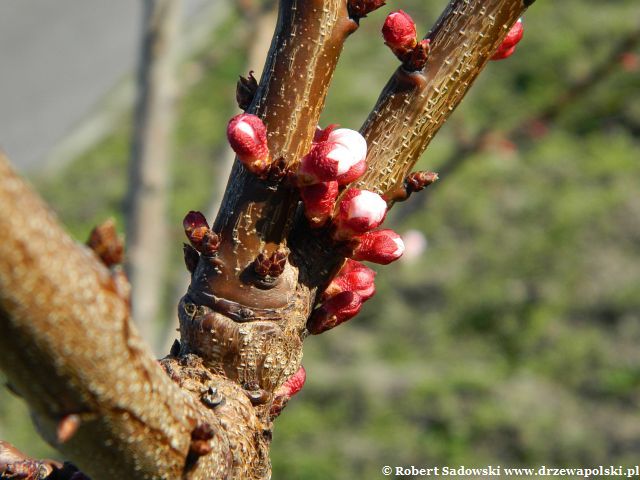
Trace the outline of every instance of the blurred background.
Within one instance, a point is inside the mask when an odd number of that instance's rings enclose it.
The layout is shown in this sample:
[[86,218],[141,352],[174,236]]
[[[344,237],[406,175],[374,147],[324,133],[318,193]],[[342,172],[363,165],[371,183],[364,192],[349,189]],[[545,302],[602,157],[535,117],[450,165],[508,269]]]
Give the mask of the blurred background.
[[[511,59],[490,63],[417,166],[440,172],[441,181],[393,210],[387,222],[404,235],[408,248],[403,260],[378,270],[376,295],[353,321],[306,342],[304,362],[309,377],[305,387],[276,422],[272,452],[274,479],[379,478],[382,465],[546,465],[551,466],[636,465],[640,448],[640,139],[640,6],[636,0],[565,0],[561,2],[536,2],[524,18],[525,35]],[[166,213],[150,220],[166,229],[154,238],[165,250],[132,266],[158,283],[140,298],[159,321],[140,325],[160,356],[175,337],[176,302],[189,281],[181,259],[182,217],[190,209],[213,212],[225,185],[231,160],[224,137],[227,119],[238,111],[234,98],[238,75],[261,70],[275,19],[272,1],[185,0],[175,8],[164,37],[169,60],[153,58],[142,33],[152,16],[135,1],[24,1],[0,3],[0,145],[52,207],[77,241],[85,241],[92,227],[110,217],[135,241],[142,225],[132,212],[150,198],[138,196],[148,181],[154,185],[151,196]],[[397,63],[378,34],[389,7],[371,14],[347,43],[321,121],[358,129]],[[0,437],[36,456],[57,456],[35,434],[24,405],[5,389],[0,391]],[[446,5],[446,0],[396,0],[390,7],[410,12],[424,35]],[[166,175],[158,182],[144,179],[145,137],[167,154]],[[148,111],[167,119],[154,134]],[[158,77],[147,73],[158,62],[163,66]],[[152,173],[164,170],[151,162]]]

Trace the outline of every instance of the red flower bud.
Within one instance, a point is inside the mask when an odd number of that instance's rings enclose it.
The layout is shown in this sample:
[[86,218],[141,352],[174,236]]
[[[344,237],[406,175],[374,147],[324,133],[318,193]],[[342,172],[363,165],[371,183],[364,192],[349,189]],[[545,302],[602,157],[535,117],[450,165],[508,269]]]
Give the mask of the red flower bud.
[[341,128],[330,132],[328,136],[328,141],[334,142],[347,148],[352,153],[354,164],[344,173],[338,175],[337,180],[340,185],[345,185],[354,181],[363,175],[366,170],[366,166],[367,146],[366,141],[360,133],[352,129]]
[[499,60],[507,58],[512,55],[515,50],[515,46],[519,43],[523,35],[523,24],[522,19],[518,19],[516,23],[512,27],[507,35],[490,60]]
[[278,416],[287,404],[289,400],[301,390],[306,380],[306,372],[303,366],[299,366],[301,367],[288,379],[285,382],[281,387],[277,389],[274,395],[274,400],[271,406],[270,413],[271,417],[274,418]]
[[388,15],[382,29],[382,32],[385,42],[397,56],[402,56],[412,50],[417,45],[417,35],[415,22],[405,11],[399,10]]
[[374,280],[376,275],[375,271],[359,262],[348,258],[344,265],[338,274],[329,285],[323,294],[323,298],[329,298],[345,291],[351,291],[357,293],[361,298],[363,302],[372,297],[375,293],[375,287]]
[[290,398],[297,394],[302,388],[306,380],[306,371],[302,365],[301,365],[299,369],[290,377],[285,382],[276,392],[276,397],[281,395]]
[[351,152],[343,146],[334,142],[324,141],[313,145],[311,151],[302,158],[298,172],[298,183],[301,185],[309,185],[321,182],[335,181],[338,176],[348,172],[351,167],[356,163]]
[[387,205],[380,195],[370,191],[351,188],[345,194],[340,204],[339,210],[336,220],[336,228],[335,237],[340,240],[347,239],[374,229],[382,223],[386,215]]
[[265,125],[259,117],[249,114],[239,114],[232,118],[229,123],[227,129],[227,136],[231,147],[237,155],[239,160],[244,164],[247,169],[256,174],[263,174],[267,168],[270,161],[270,157],[267,142],[267,134]]
[[334,209],[339,187],[337,182],[334,181],[330,182],[324,182],[299,188],[304,207],[305,215],[313,227],[319,227],[325,224],[330,217]]
[[202,213],[197,211],[191,211],[183,218],[183,226],[187,237],[192,245],[197,248],[201,243],[205,235],[209,230],[209,226],[206,219]]
[[354,317],[360,310],[362,306],[362,299],[357,293],[349,291],[344,291],[326,300],[319,308],[314,311],[309,320],[307,327],[312,334],[318,334],[330,329]]
[[404,252],[405,247],[402,238],[395,232],[389,229],[385,229],[366,233],[359,237],[360,243],[354,250],[353,259],[363,261],[368,261],[385,265],[394,261],[401,257]]

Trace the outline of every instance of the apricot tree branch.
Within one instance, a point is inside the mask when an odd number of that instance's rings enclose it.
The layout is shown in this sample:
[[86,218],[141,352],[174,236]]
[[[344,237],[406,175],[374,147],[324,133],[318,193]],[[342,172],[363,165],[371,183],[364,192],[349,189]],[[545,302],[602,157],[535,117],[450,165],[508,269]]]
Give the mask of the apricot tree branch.
[[[566,109],[586,98],[596,88],[612,74],[619,69],[622,55],[637,48],[640,43],[640,29],[634,29],[620,39],[603,60],[593,67],[590,72],[565,88],[551,101],[544,108],[527,116],[502,133],[502,136],[519,144],[525,143],[531,139],[532,126],[554,123]],[[447,179],[460,168],[473,153],[481,150],[486,138],[490,133],[493,127],[485,127],[470,138],[460,139],[455,148],[438,166],[439,175]],[[398,212],[394,217],[395,224],[400,224],[404,218],[423,208],[430,195],[423,195],[413,199]],[[488,121],[489,126],[493,123]]]
[[382,194],[389,193],[399,186],[426,148],[433,137],[462,99],[512,26],[533,1],[529,0],[453,0],[449,5],[427,37],[430,41],[430,50],[424,70],[410,73],[401,66],[389,81],[361,130],[369,146],[367,161],[368,169],[364,176],[355,183],[357,187],[372,190]]
[[[0,225],[3,237],[0,247],[0,365],[15,390],[25,399],[43,436],[94,479],[133,478],[180,478],[186,473],[193,479],[217,478],[247,467],[235,465],[230,459],[236,447],[256,456],[254,436],[261,431],[249,402],[237,385],[220,378],[210,378],[209,382],[229,396],[225,409],[215,411],[204,407],[195,397],[182,391],[160,367],[130,322],[127,300],[119,296],[118,289],[109,271],[89,249],[75,243],[62,230],[42,202],[13,172],[4,156],[0,156]],[[204,423],[215,429],[209,453],[192,466],[189,461],[194,431]],[[176,373],[173,380],[180,380],[185,376]]]

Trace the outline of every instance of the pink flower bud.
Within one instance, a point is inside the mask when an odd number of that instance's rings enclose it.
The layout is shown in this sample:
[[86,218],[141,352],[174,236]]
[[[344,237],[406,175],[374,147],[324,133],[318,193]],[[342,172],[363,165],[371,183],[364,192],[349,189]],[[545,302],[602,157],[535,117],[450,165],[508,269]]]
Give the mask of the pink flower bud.
[[282,386],[275,391],[274,400],[271,406],[270,412],[269,412],[272,418],[277,417],[285,407],[290,399],[292,397],[298,393],[302,388],[306,380],[306,372],[303,366],[301,366],[289,379],[288,378]]
[[335,237],[340,240],[348,239],[352,237],[374,229],[382,223],[385,217],[387,209],[387,204],[381,196],[373,192],[354,188],[350,188],[345,194],[340,204],[339,210],[336,220],[336,228]]
[[334,181],[341,175],[348,172],[355,163],[353,156],[349,150],[343,146],[333,142],[326,141],[314,144],[310,152],[302,158],[298,172],[298,183],[301,185],[308,185],[321,182]]
[[405,54],[412,50],[417,45],[417,35],[415,22],[405,11],[399,10],[388,15],[382,29],[382,32],[385,42],[395,54],[400,56]]
[[330,132],[328,136],[328,141],[336,143],[343,146],[349,150],[353,156],[353,165],[344,173],[338,175],[337,180],[340,185],[345,185],[354,181],[364,174],[366,170],[366,166],[367,146],[366,141],[362,135],[357,131],[345,128],[341,128]]
[[344,291],[351,291],[357,293],[361,298],[363,302],[372,297],[375,293],[375,286],[374,281],[376,272],[361,263],[348,258],[344,265],[338,274],[329,285],[323,294],[323,298],[329,298],[338,294]]
[[519,43],[523,35],[523,24],[522,19],[518,19],[518,21],[514,24],[505,38],[492,57],[491,60],[499,60],[507,58],[512,55],[515,50],[515,46]]
[[319,227],[325,224],[332,214],[338,194],[339,187],[337,182],[334,181],[330,182],[324,182],[302,187],[300,189],[300,193],[304,206],[305,215],[313,227]]
[[357,293],[349,291],[344,291],[326,300],[319,308],[314,311],[309,320],[307,327],[312,334],[318,334],[330,329],[354,317],[360,310],[362,306],[362,299]]
[[267,134],[265,125],[259,117],[251,114],[239,114],[232,118],[229,123],[227,129],[227,136],[231,147],[237,155],[239,159],[247,169],[256,174],[260,174],[264,173],[269,164],[270,158],[267,142]]
[[389,229],[385,229],[366,233],[359,237],[360,243],[354,250],[353,259],[363,261],[368,261],[385,265],[394,261],[401,257],[404,252],[405,248],[402,238],[395,232]]
[[288,398],[290,398],[297,394],[302,388],[306,380],[306,371],[302,365],[301,365],[299,369],[290,377],[285,382],[276,392],[276,396],[282,395]]

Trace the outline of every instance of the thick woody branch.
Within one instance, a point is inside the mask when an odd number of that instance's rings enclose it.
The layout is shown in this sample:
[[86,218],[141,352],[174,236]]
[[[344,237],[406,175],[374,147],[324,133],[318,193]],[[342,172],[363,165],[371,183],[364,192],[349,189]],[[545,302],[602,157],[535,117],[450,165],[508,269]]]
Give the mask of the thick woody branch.
[[[88,248],[75,243],[66,235],[40,200],[12,171],[4,156],[0,157],[0,230],[4,233],[0,246],[0,365],[12,386],[30,406],[35,422],[45,438],[94,479],[133,478],[215,478],[237,474],[239,466],[232,462],[234,448],[241,448],[254,455],[255,434],[261,430],[249,402],[240,388],[224,379],[211,377],[209,383],[230,394],[224,412],[207,409],[192,395],[183,392],[156,362],[131,323],[126,299],[120,297],[110,272]],[[210,425],[214,432],[209,453],[194,463],[191,454],[194,431],[203,424]],[[184,376],[175,373],[173,380],[178,381]]]
[[[261,180],[235,162],[219,213],[212,228],[221,240],[215,259],[202,257],[193,273],[191,285],[180,306],[181,335],[185,352],[197,353],[205,359],[213,370],[222,372],[242,385],[264,389],[269,397],[261,411],[268,415],[270,394],[300,367],[302,338],[311,303],[308,295],[298,295],[298,269],[288,261],[277,279],[268,285],[264,285],[252,265],[261,253],[269,258],[278,250],[287,255],[286,240],[297,206],[297,192],[289,184]],[[357,27],[357,22],[349,18],[346,0],[281,0],[278,23],[258,89],[248,111],[261,117],[267,128],[269,149],[272,159],[285,167],[295,165],[309,149],[335,68],[345,40]]]
[[512,26],[530,4],[532,0],[452,0],[449,5],[427,37],[430,41],[430,51],[424,71],[408,72],[400,67],[390,79],[361,130],[369,145],[367,173],[357,182],[356,186],[385,194],[397,189],[434,136],[460,102]]

